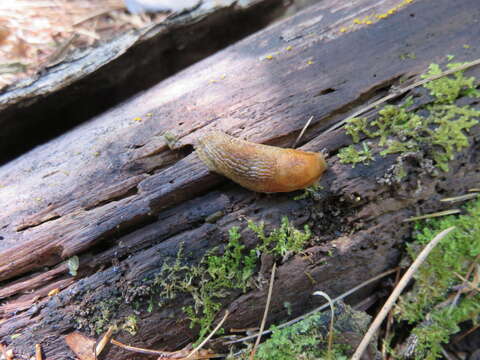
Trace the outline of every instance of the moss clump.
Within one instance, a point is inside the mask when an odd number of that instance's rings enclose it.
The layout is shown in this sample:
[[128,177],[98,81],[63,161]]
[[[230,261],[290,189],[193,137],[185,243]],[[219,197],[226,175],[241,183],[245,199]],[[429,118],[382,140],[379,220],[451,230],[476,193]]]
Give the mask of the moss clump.
[[412,332],[418,342],[415,348],[415,358],[431,360],[441,356],[441,344],[447,342],[450,336],[460,330],[458,324],[467,320],[480,321],[480,294],[476,291],[467,289],[467,296],[461,296],[455,304],[451,302],[456,291],[464,282],[457,276],[466,277],[469,269],[480,254],[480,199],[471,203],[466,207],[467,215],[446,217],[440,220],[429,220],[423,228],[417,227],[418,232],[413,243],[408,246],[408,252],[412,259],[417,256],[421,248],[425,245],[440,231],[451,226],[456,226],[455,230],[432,251],[426,261],[415,274],[415,284],[412,290],[400,298],[396,311],[396,318],[416,325]]
[[181,248],[175,261],[172,265],[164,265],[161,272],[155,278],[154,285],[161,289],[158,294],[166,300],[173,299],[181,293],[186,293],[193,297],[194,305],[183,308],[190,321],[192,327],[196,325],[200,326],[199,341],[211,330],[211,326],[218,312],[222,306],[221,299],[227,297],[236,290],[247,291],[253,284],[252,277],[258,265],[259,259],[262,253],[269,253],[280,256],[301,251],[311,236],[310,230],[306,227],[304,232],[298,230],[291,226],[287,218],[283,218],[280,227],[272,231],[269,235],[265,234],[263,223],[257,224],[249,221],[248,226],[258,236],[260,243],[254,248],[249,250],[240,241],[241,237],[238,227],[232,227],[229,232],[229,241],[221,254],[218,249],[211,250],[205,255],[197,266],[188,266],[184,264]]
[[[350,119],[345,126],[346,132],[351,136],[354,143],[358,143],[363,136],[378,139],[378,149],[377,153],[381,156],[397,153],[402,154],[425,150],[434,161],[436,167],[443,171],[448,171],[448,162],[454,158],[455,153],[468,146],[469,142],[466,133],[472,127],[479,123],[480,111],[467,106],[461,107],[455,104],[455,100],[462,96],[479,97],[480,93],[475,87],[475,77],[466,78],[460,70],[450,77],[444,77],[430,82],[424,85],[434,98],[432,103],[423,106],[415,112],[405,110],[413,103],[409,97],[402,106],[387,105],[378,112],[378,116],[370,122],[364,117]],[[339,150],[340,162],[353,164],[362,163],[366,164],[373,159],[373,152],[364,145],[360,149],[354,145],[350,145]],[[423,76],[428,77],[442,73],[440,67],[436,64],[431,64],[428,73]],[[448,64],[449,69],[460,64]]]
[[[475,89],[475,77],[470,77],[468,78],[464,77],[463,72],[457,72],[451,77],[443,77],[423,85],[430,90],[431,95],[435,97],[437,103],[447,104],[451,104],[458,98],[462,96],[472,96],[480,97],[480,92]],[[430,64],[428,72],[421,77],[426,78],[437,75],[439,75],[443,72],[438,64]],[[464,63],[451,63],[447,64],[447,69],[455,69],[453,68],[466,64]]]
[[366,165],[373,160],[373,152],[369,149],[367,144],[365,142],[362,147],[364,148],[359,150],[353,145],[348,146],[341,149],[340,150],[338,155],[342,163],[352,163],[354,168],[356,163],[362,163]]
[[260,360],[286,360],[297,359],[308,360],[333,359],[337,360],[348,359],[367,329],[370,321],[370,317],[364,313],[356,311],[341,302],[335,306],[334,329],[334,339],[332,351],[328,352],[327,348],[330,320],[330,311],[314,314],[297,323],[281,329],[271,326],[272,336],[259,346],[255,359]]
[[121,297],[113,297],[108,299],[97,302],[87,306],[82,307],[82,309],[78,311],[75,318],[76,324],[79,329],[85,328],[89,329],[92,335],[94,334],[98,335],[104,332],[111,325],[114,318],[122,301]]
[[256,224],[251,221],[248,222],[248,226],[257,236],[261,242],[258,246],[255,251],[259,251],[263,253],[269,253],[274,255],[283,257],[290,253],[297,253],[301,251],[311,236],[311,231],[307,225],[304,226],[304,230],[303,232],[291,226],[287,217],[281,219],[281,226],[278,228],[273,230],[269,235],[265,235],[264,227],[264,223]]

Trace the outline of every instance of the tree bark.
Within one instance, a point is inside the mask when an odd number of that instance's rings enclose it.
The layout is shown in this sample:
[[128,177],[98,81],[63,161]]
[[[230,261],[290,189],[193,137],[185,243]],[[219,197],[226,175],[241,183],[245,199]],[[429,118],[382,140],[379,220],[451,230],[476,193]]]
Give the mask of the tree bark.
[[[412,225],[401,221],[409,216],[444,209],[439,199],[477,187],[480,180],[479,150],[480,126],[475,126],[469,133],[470,145],[458,153],[448,172],[435,177],[420,165],[422,153],[404,159],[407,177],[399,183],[382,182],[398,159],[393,155],[354,167],[339,162],[336,151],[352,141],[342,128],[325,134],[326,129],[359,108],[387,93],[391,85],[399,85],[399,79],[421,73],[433,62],[442,62],[446,54],[454,54],[459,61],[473,60],[480,56],[477,0],[431,2],[419,0],[372,24],[354,25],[354,19],[374,13],[387,13],[398,1],[358,1],[347,5],[332,0],[323,2],[250,37],[198,63],[137,96],[0,168],[0,199],[2,214],[0,221],[0,291],[1,341],[13,348],[18,359],[29,359],[36,343],[41,343],[48,359],[66,359],[72,356],[62,337],[81,325],[84,332],[94,331],[89,321],[100,310],[100,304],[112,303],[110,321],[132,315],[134,300],[142,301],[142,283],[159,272],[165,262],[174,260],[182,243],[189,264],[197,264],[207,250],[227,242],[230,227],[240,226],[244,243],[251,248],[258,240],[246,227],[245,219],[264,221],[268,230],[276,228],[284,215],[297,227],[309,224],[315,236],[307,250],[279,264],[268,319],[271,324],[301,314],[324,302],[311,294],[318,289],[335,296],[397,264],[400,246],[410,235]],[[328,150],[329,169],[321,181],[321,199],[293,201],[294,194],[257,195],[207,170],[191,147],[201,132],[216,128],[255,142],[290,147],[310,115],[314,120],[302,140],[301,149],[312,151]],[[177,349],[196,339],[198,328],[191,329],[182,308],[193,300],[187,295],[151,312],[140,310],[137,335],[120,332],[116,339],[143,347]],[[258,326],[265,306],[266,286],[246,292],[231,293],[222,303],[231,313],[224,328],[243,328]],[[76,255],[81,259],[77,277],[70,276],[65,260]],[[128,359],[128,354],[112,348],[109,358]],[[372,287],[349,298],[349,303],[358,301],[371,292]],[[431,101],[425,92],[416,91],[417,103]],[[58,287],[61,293],[50,298],[47,294]],[[477,67],[468,72],[479,76]]]

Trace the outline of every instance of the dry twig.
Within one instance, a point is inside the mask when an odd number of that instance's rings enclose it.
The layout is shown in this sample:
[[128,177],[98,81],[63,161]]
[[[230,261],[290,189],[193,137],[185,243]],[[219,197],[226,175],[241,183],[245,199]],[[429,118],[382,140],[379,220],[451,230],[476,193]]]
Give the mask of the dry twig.
[[219,323],[207,337],[194,349],[190,352],[186,358],[186,359],[190,358],[202,348],[210,339],[220,328],[226,320],[229,314],[229,312],[230,311],[226,310],[224,316],[220,322]]
[[113,333],[115,327],[114,326],[110,326],[107,331],[102,338],[98,343],[95,349],[95,357],[96,357],[100,356],[106,345],[109,343]]
[[434,213],[417,216],[411,217],[403,220],[402,222],[411,222],[413,221],[425,219],[439,217],[460,213],[462,211],[459,209],[451,209],[447,210]]
[[429,254],[439,242],[449,234],[456,227],[449,227],[438,234],[426,245],[401,279],[370,326],[368,330],[360,343],[352,357],[352,360],[360,360],[363,353],[390,310],[394,305],[399,296],[420,266],[425,260]]
[[328,294],[322,291],[317,291],[313,293],[316,295],[322,296],[327,299],[328,302],[330,307],[331,313],[330,325],[328,339],[328,345],[327,350],[328,358],[330,358],[333,345],[333,335],[334,315],[334,305],[332,300]]
[[[376,281],[397,271],[399,268],[394,268],[380,274],[364,282],[349,290],[337,297],[332,300],[334,303],[345,298],[353,293],[366,286]],[[307,313],[282,324],[277,327],[279,329],[289,326],[298,322],[304,319],[309,316],[325,309],[330,306],[328,303],[322,305]],[[225,344],[232,344],[250,340],[256,338],[259,333],[255,334],[231,341],[225,342]],[[273,331],[269,330],[265,330],[260,334],[265,335],[269,334]]]
[[276,263],[274,263],[272,269],[270,280],[270,284],[269,286],[266,304],[263,317],[257,339],[250,355],[250,360],[253,360],[257,349],[259,345],[266,322],[267,317],[272,295],[274,279],[276,270]]

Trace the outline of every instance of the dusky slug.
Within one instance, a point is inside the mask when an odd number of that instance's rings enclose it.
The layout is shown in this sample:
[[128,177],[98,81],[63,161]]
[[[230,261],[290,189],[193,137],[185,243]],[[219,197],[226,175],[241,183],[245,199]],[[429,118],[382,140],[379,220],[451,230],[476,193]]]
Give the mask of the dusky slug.
[[288,149],[254,143],[238,139],[219,131],[212,131],[201,137],[196,146],[196,151],[200,159],[208,166],[209,170],[220,174],[230,179],[244,187],[253,191],[265,193],[284,192],[289,192],[305,188],[315,183],[321,176],[327,167],[326,161],[321,153],[309,152],[293,149]]

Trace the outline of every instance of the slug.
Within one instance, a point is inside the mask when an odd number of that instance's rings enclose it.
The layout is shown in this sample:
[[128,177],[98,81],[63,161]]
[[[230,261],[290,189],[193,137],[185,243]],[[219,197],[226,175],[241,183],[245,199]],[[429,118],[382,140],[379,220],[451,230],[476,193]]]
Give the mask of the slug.
[[326,161],[321,153],[309,152],[293,149],[287,149],[250,142],[235,138],[219,131],[212,131],[199,138],[196,147],[196,151],[199,157],[211,171],[218,173],[230,179],[244,187],[253,191],[265,193],[284,192],[289,192],[305,188],[315,183],[321,176],[327,167]]

